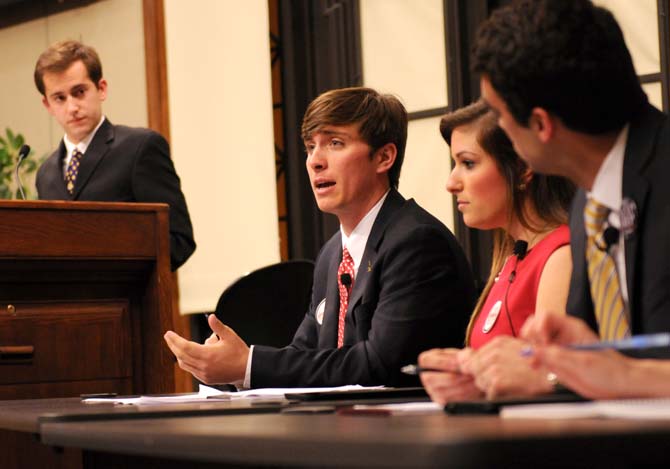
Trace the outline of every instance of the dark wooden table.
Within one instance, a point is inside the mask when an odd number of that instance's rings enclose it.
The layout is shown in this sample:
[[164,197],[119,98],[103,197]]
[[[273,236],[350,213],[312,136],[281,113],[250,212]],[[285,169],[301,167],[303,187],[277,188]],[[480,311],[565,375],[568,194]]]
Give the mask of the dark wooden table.
[[38,424],[35,416],[47,413],[80,413],[81,405],[69,400],[0,402],[0,427],[18,432],[37,432],[40,447],[56,449],[54,454],[66,454],[72,447],[81,450],[81,467],[202,468],[256,466],[329,467],[572,467],[669,467],[670,455],[667,449],[670,438],[670,421],[646,421],[607,419],[554,420],[507,420],[492,416],[449,416],[442,414],[406,416],[361,416],[357,415],[261,413],[245,415],[223,415],[113,419],[62,421],[47,419]]
[[[85,467],[96,467],[100,465],[90,461],[89,453],[78,447],[56,448],[41,443],[44,422],[84,422],[121,420],[132,426],[134,420],[158,420],[169,417],[179,417],[228,414],[226,415],[278,412],[280,408],[275,403],[264,403],[244,401],[215,401],[199,404],[176,404],[165,406],[137,406],[106,404],[85,404],[78,398],[55,398],[51,399],[15,400],[0,401],[0,468],[5,469],[42,467],[75,469]],[[119,467],[117,464],[106,467]],[[138,423],[141,427],[145,423]]]

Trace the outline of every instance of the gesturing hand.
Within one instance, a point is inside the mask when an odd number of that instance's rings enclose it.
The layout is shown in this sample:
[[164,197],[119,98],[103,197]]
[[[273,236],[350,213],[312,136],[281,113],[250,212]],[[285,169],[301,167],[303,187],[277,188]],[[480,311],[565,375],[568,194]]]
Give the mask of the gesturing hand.
[[191,374],[204,383],[211,384],[230,383],[244,379],[249,352],[249,348],[243,340],[230,328],[220,321],[213,314],[208,317],[208,324],[214,333],[202,344],[186,340],[172,331],[165,332],[164,338],[168,346],[176,357],[180,367]]

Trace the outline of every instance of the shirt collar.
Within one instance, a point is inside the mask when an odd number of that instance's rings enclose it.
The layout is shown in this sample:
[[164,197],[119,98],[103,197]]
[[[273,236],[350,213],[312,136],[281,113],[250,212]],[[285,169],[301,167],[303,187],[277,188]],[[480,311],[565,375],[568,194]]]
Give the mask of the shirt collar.
[[622,189],[623,167],[625,151],[629,128],[629,124],[626,124],[619,134],[613,146],[606,156],[596,175],[592,189],[587,195],[596,199],[596,200],[609,208],[613,211],[619,211],[622,201]]
[[342,246],[347,248],[354,262],[354,270],[356,274],[364,253],[366,244],[377,216],[384,202],[390,191],[390,188],[364,217],[352,231],[349,236],[346,236],[340,225],[340,230],[342,238]]
[[85,154],[86,150],[90,144],[93,138],[104,121],[106,116],[102,115],[99,123],[89,135],[77,144],[72,143],[66,134],[63,139],[66,150],[66,155],[70,156],[76,147],[82,154]]

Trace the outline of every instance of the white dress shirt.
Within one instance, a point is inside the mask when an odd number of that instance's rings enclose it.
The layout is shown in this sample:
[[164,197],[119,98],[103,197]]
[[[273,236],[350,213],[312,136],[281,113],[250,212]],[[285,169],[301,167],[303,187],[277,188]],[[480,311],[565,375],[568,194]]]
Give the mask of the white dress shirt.
[[[608,225],[618,229],[621,229],[620,212],[623,196],[622,191],[623,167],[625,150],[629,128],[628,123],[621,131],[598,171],[591,190],[586,196],[594,198],[611,210],[607,221]],[[618,242],[611,247],[610,252],[615,260],[622,297],[626,311],[628,311],[628,296],[626,276],[624,235],[620,234]]]
[[82,154],[86,154],[85,153],[92,140],[105,119],[105,116],[103,115],[100,121],[93,131],[87,136],[83,140],[76,144],[72,143],[66,134],[63,139],[66,150],[66,154],[63,160],[63,177],[65,178],[68,166],[72,158],[73,153],[76,147]]
[[340,230],[342,238],[342,244],[343,248],[347,248],[354,262],[354,280],[358,271],[372,227],[385,200],[389,192],[388,190],[375,205],[361,220],[351,233],[347,236],[340,225]]

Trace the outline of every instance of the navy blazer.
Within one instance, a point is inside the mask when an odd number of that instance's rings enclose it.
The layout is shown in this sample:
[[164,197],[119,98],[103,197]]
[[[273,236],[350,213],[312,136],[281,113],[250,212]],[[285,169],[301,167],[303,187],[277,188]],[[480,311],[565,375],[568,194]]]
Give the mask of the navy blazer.
[[36,178],[36,185],[39,199],[124,202],[156,202],[167,203],[170,207],[169,213],[171,260],[172,271],[176,269],[188,259],[196,248],[190,218],[178,176],[175,171],[170,155],[168,143],[161,135],[148,129],[113,125],[105,118],[87,149],[81,163],[73,194],[68,194],[63,175],[63,160],[67,151],[62,140],[58,148],[39,168]]
[[352,290],[346,317],[343,348],[336,348],[339,302],[337,273],[342,254],[341,233],[336,233],[321,250],[316,262],[310,308],[289,346],[280,349],[258,345],[254,346],[250,383],[252,387],[367,385],[418,385],[418,379],[400,374],[401,366],[416,362],[419,352],[436,347],[463,347],[465,329],[474,303],[475,291],[472,274],[463,252],[453,235],[443,224],[411,200],[406,200],[393,189],[384,202],[371,230]]
[[[624,159],[623,180],[623,197],[632,200],[636,207],[635,227],[629,234],[625,234],[625,253],[626,277],[633,334],[670,331],[670,121],[667,116],[648,104],[644,109],[630,124]],[[573,203],[570,223],[573,266],[567,309],[569,314],[582,318],[596,331],[598,330],[589,285],[585,255],[586,249],[586,238],[583,215],[586,196],[584,190],[579,190]]]

